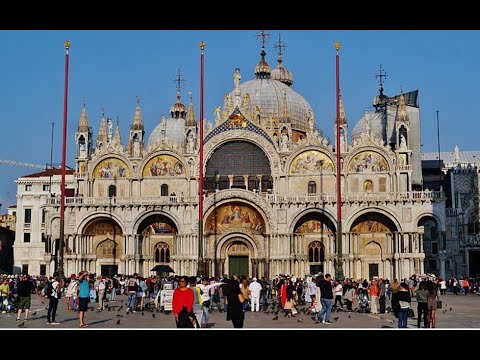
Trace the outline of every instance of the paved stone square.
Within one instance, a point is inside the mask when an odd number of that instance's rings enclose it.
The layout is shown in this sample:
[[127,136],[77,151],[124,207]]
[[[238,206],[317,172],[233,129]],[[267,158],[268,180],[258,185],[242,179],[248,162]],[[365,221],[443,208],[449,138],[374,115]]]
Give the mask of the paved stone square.
[[[314,329],[347,328],[355,329],[360,328],[397,328],[397,322],[393,314],[375,315],[368,314],[339,312],[332,313],[331,319],[332,325],[315,324],[312,315],[305,315],[301,312],[296,317],[288,319],[280,313],[277,320],[273,320],[275,313],[266,314],[262,311],[258,313],[247,311],[245,318],[244,328],[258,329],[263,328],[291,328]],[[125,308],[126,296],[117,296],[117,301],[106,303],[111,310],[97,311],[98,303],[91,303],[84,321],[89,325],[88,329],[108,328],[117,329],[140,328],[175,328],[175,323],[173,315],[155,311],[155,312],[148,311],[126,314]],[[443,303],[443,308],[437,311],[437,328],[480,328],[480,296],[472,295],[454,295],[448,294],[442,297]],[[33,295],[30,318],[28,322],[23,322],[23,313],[21,322],[16,322],[16,314],[10,313],[0,314],[0,328],[17,328],[23,324],[20,328],[78,328],[79,323],[77,311],[66,311],[65,297],[60,300],[56,321],[61,323],[57,325],[48,325],[46,319],[48,301],[40,299],[39,295]],[[210,315],[211,329],[228,329],[233,328],[231,321],[226,321],[226,314],[213,311]],[[408,319],[408,328],[416,328],[416,317]],[[412,306],[417,316],[417,305],[414,300]]]

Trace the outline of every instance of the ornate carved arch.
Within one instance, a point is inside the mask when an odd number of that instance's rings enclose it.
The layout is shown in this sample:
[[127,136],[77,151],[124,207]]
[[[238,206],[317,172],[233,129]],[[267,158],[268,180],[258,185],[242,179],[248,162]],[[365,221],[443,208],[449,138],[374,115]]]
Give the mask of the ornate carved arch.
[[402,231],[401,223],[393,213],[387,208],[380,206],[371,206],[367,208],[361,209],[355,213],[349,218],[345,224],[345,229],[348,229],[348,231],[351,231],[352,226],[357,219],[361,216],[365,214],[372,213],[378,213],[384,216],[390,220],[396,228],[396,231]]
[[269,232],[276,228],[276,218],[273,214],[270,204],[268,204],[264,198],[250,191],[241,189],[230,189],[228,190],[220,191],[213,196],[207,197],[204,203],[205,212],[204,215],[204,219],[207,219],[214,210],[214,205],[218,207],[219,206],[233,200],[237,202],[243,202],[247,205],[252,207],[258,211],[261,216],[262,214],[267,227],[264,231]]
[[213,137],[205,143],[204,152],[204,174],[206,171],[206,166],[214,151],[224,144],[231,141],[243,141],[252,143],[262,149],[269,161],[272,175],[279,173],[279,161],[280,159],[274,146],[263,137],[256,134],[250,131],[240,130],[230,130],[221,133]]

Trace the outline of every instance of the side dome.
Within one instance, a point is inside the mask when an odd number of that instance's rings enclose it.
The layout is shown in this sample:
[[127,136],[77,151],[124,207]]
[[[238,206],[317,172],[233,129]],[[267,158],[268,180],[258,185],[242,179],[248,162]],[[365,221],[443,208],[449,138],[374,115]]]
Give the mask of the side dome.
[[386,140],[386,122],[381,112],[374,112],[372,113],[366,112],[364,116],[357,122],[352,131],[351,138],[353,140],[361,137],[361,133],[369,133],[371,137],[376,137],[381,139]]
[[290,87],[293,83],[293,76],[291,72],[285,68],[280,64],[271,72],[271,78],[274,80],[280,81]]
[[184,144],[185,140],[185,119],[181,118],[172,118],[167,121],[163,116],[161,123],[156,126],[149,137],[147,144],[148,147],[153,146],[158,143],[162,140],[162,138],[168,139],[169,143],[175,143]]
[[177,92],[177,100],[170,109],[171,117],[168,121],[163,115],[160,123],[155,127],[148,140],[147,147],[153,146],[165,138],[171,143],[184,144],[185,142],[185,128],[187,115],[188,113],[187,108],[181,101],[180,89]]
[[284,95],[286,98],[286,103],[288,108],[289,122],[293,130],[304,132],[309,130],[308,120],[311,112],[313,114],[311,107],[304,97],[294,91],[287,85],[279,81],[271,79],[259,79],[257,78],[240,84],[241,94],[249,93],[252,110],[257,106],[260,108],[261,122],[268,121],[272,117],[278,120],[283,118],[284,110]]

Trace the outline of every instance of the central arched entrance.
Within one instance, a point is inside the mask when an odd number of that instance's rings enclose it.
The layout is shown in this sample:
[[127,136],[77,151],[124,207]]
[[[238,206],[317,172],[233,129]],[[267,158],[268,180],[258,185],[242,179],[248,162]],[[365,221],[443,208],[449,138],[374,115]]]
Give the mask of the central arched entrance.
[[248,276],[249,274],[250,252],[248,247],[244,240],[240,239],[235,239],[227,246],[226,253],[226,258],[228,269],[228,275]]

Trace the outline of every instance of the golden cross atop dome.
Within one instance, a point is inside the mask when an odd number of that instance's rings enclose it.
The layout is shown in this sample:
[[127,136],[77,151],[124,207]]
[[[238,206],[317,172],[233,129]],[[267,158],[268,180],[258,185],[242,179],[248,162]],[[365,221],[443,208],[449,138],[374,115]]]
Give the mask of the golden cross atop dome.
[[386,79],[388,75],[387,74],[382,67],[382,63],[381,65],[380,63],[379,72],[374,74],[375,79],[379,79],[379,86],[382,87],[383,87],[384,78],[385,79]]
[[264,30],[262,30],[262,31],[256,34],[257,39],[262,38],[259,40],[262,44],[262,48],[266,47],[265,46],[265,44],[272,35],[270,34],[272,33],[267,32]]
[[281,39],[281,34],[278,34],[278,42],[274,44],[274,48],[276,49],[279,56],[282,56],[284,49],[288,47],[286,45]]
[[180,92],[181,88],[181,84],[185,81],[183,77],[179,68],[177,70],[177,74],[175,80],[174,78],[174,83],[178,84],[177,85],[177,92]]

